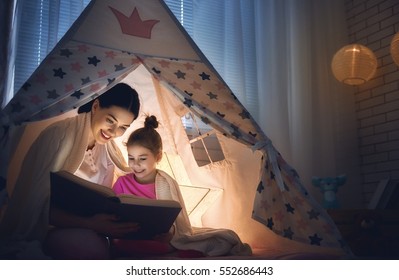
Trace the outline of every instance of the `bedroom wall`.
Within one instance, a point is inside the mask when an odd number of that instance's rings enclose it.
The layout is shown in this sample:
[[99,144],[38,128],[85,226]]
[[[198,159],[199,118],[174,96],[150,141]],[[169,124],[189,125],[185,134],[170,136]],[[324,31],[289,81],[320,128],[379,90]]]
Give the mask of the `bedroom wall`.
[[390,43],[395,33],[399,31],[399,0],[346,0],[348,32],[350,43],[360,43],[373,50],[378,60],[377,72],[374,78],[365,84],[354,88],[360,152],[363,200],[364,206],[367,205],[380,180],[390,177],[395,180],[399,180],[399,67],[393,62],[390,52]]

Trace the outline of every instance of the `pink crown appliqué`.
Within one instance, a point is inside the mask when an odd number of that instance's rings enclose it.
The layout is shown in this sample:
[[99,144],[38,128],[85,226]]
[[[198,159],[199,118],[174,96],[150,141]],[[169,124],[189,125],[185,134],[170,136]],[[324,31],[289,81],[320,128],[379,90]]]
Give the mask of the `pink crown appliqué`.
[[159,20],[143,20],[141,19],[136,7],[134,9],[131,15],[128,17],[119,11],[109,6],[109,7],[116,17],[121,27],[122,33],[133,36],[144,38],[151,39],[151,33],[153,26],[159,22]]

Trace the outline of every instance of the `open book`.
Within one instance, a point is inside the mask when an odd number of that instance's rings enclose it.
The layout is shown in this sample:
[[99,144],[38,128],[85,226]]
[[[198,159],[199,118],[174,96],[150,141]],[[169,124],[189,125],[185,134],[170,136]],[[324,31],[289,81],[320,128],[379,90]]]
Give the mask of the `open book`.
[[150,239],[155,235],[162,233],[168,232],[175,220],[181,210],[181,206],[179,202],[171,200],[158,200],[143,198],[128,194],[124,194],[116,195],[111,188],[93,183],[65,171],[50,172],[51,190],[51,207],[56,207],[80,216],[91,216],[100,213],[104,213],[113,214],[119,217],[121,221],[128,221],[137,222],[140,226],[140,231],[130,234],[125,238],[138,239]]

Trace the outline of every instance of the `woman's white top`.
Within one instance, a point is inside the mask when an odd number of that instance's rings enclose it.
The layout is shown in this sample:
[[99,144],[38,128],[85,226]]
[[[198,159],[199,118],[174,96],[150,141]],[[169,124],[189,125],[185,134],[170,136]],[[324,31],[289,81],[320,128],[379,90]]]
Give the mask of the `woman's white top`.
[[112,162],[109,158],[106,149],[105,145],[95,145],[92,149],[88,149],[85,153],[83,161],[78,169],[76,170],[75,175],[82,178],[92,182],[110,187],[112,187],[114,172],[114,166]]

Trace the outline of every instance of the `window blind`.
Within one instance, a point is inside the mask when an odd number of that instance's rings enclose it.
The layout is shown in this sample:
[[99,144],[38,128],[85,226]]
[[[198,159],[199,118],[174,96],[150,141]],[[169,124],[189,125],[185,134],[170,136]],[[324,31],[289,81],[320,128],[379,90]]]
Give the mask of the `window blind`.
[[90,1],[91,0],[20,0],[18,8],[18,25],[17,46],[15,65],[15,71],[14,92],[18,91],[23,84],[38,66],[45,57],[52,49],[70,27]]

